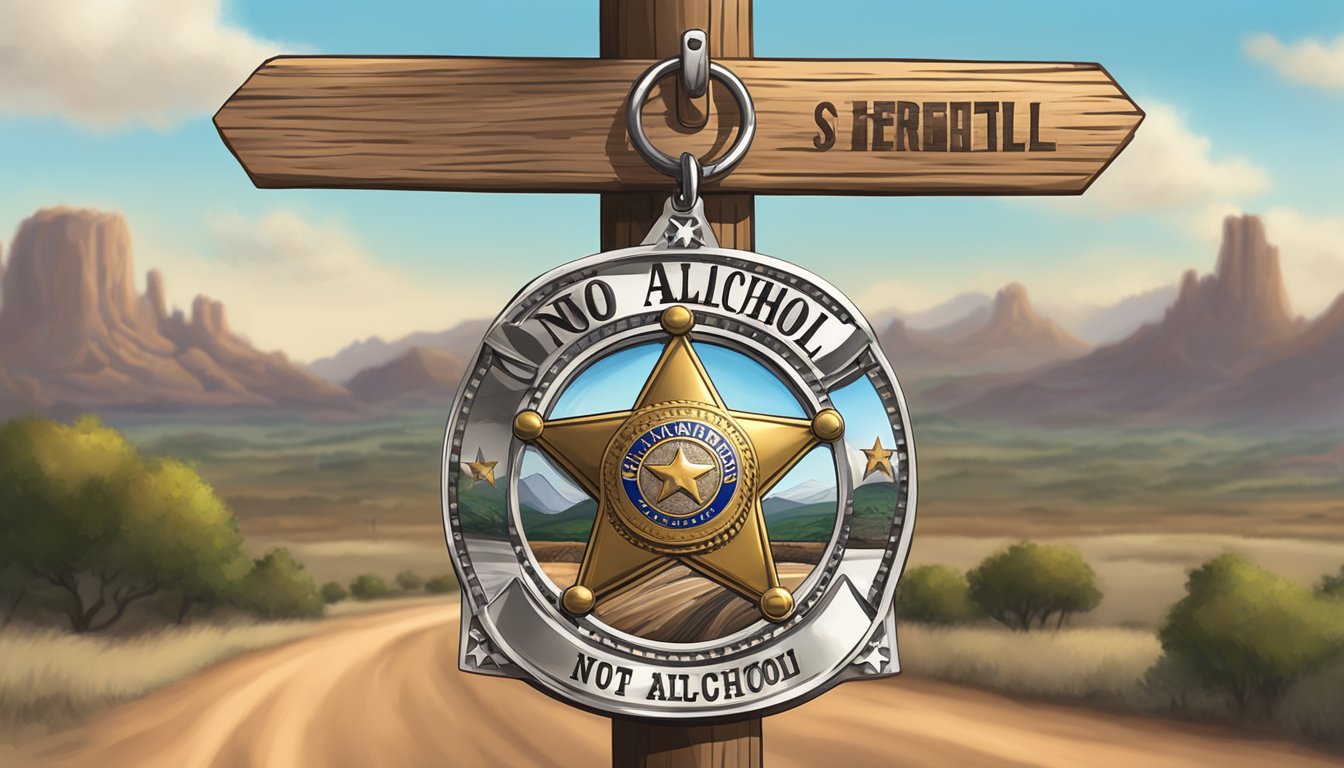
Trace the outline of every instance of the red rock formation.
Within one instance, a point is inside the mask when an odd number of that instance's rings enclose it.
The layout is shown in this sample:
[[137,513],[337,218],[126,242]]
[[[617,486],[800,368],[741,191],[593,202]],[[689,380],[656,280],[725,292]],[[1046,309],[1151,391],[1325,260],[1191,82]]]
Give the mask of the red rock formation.
[[40,211],[20,224],[4,276],[0,309],[0,356],[6,375],[0,382],[0,411],[64,409],[114,410],[122,408],[163,409],[248,406],[253,407],[342,408],[356,405],[348,392],[289,363],[282,354],[263,354],[228,329],[223,306],[202,296],[195,300],[190,323],[168,313],[163,277],[155,270],[148,275],[146,296],[135,296],[130,233],[124,219],[116,214],[60,208]]
[[1178,416],[1183,406],[1257,367],[1280,352],[1304,327],[1289,314],[1276,248],[1267,243],[1263,226],[1257,216],[1228,217],[1214,274],[1198,278],[1193,271],[1185,273],[1177,299],[1159,323],[1145,326],[1123,341],[1101,347],[1085,357],[1048,367],[1014,381],[972,394],[968,387],[952,411],[964,416],[1027,419],[1038,421],[1083,421],[1123,417],[1136,418]]
[[953,340],[952,345],[966,355],[1016,356],[1021,359],[1030,359],[1038,363],[1080,356],[1091,348],[1087,343],[1060,327],[1051,320],[1036,313],[1031,304],[1025,287],[1018,283],[1011,283],[996,294],[990,318],[981,326]]

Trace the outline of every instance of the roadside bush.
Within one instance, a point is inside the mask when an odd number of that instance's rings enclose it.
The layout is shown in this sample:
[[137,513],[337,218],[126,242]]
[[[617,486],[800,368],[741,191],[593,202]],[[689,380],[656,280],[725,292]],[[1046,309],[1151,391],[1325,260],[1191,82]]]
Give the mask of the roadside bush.
[[255,561],[251,571],[243,578],[238,601],[241,608],[268,619],[318,617],[324,614],[324,603],[315,581],[285,548],[276,548]]
[[1316,588],[1317,593],[1322,596],[1332,598],[1344,598],[1344,566],[1342,566],[1337,574],[1328,574],[1324,575]]
[[1187,583],[1187,596],[1173,606],[1158,636],[1167,655],[1194,678],[1203,690],[1224,698],[1230,710],[1240,717],[1271,716],[1278,702],[1293,684],[1344,654],[1344,605],[1324,598],[1237,555],[1222,555],[1190,573]]
[[424,579],[412,570],[405,570],[395,575],[395,582],[402,590],[409,591],[413,591],[421,589],[424,584]]
[[1057,630],[1074,614],[1093,610],[1103,596],[1096,586],[1095,573],[1075,547],[1056,545],[1044,545],[1022,540],[990,556],[967,574],[970,600],[992,618],[1015,630],[1027,631],[1034,627],[1043,628],[1053,618]]
[[899,581],[896,594],[896,613],[899,618],[933,624],[952,624],[974,618],[978,613],[977,607],[970,601],[968,580],[961,572],[943,565],[925,565],[907,571]]
[[354,598],[360,600],[370,600],[390,597],[393,593],[381,577],[375,574],[365,573],[355,577],[350,584],[349,591]]
[[451,575],[442,575],[428,579],[424,585],[425,590],[433,594],[443,594],[455,591],[458,587],[455,577]]
[[[42,418],[14,419],[0,427],[0,571],[5,578],[4,620],[27,598],[35,608],[60,612],[76,633],[99,631],[117,623],[132,605],[157,594],[177,600],[177,619],[182,620],[195,602],[219,603],[227,600],[250,564],[242,555],[242,542],[233,514],[193,468],[172,459],[146,460],[120,433],[89,416],[67,425]],[[40,589],[41,601],[29,599]]]
[[349,595],[345,587],[336,582],[328,582],[322,586],[320,592],[324,603],[329,604],[333,604],[347,599]]

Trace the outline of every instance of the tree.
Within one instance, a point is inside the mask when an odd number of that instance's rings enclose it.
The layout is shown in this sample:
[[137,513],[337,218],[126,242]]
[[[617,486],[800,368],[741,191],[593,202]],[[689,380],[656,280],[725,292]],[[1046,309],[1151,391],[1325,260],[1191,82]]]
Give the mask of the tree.
[[131,605],[167,588],[180,589],[186,601],[215,595],[237,569],[241,542],[231,513],[192,469],[174,460],[147,461],[115,430],[104,426],[94,417],[85,417],[69,426],[41,418],[16,419],[0,427],[0,570],[17,569],[29,579],[28,586],[43,585],[59,596],[59,606],[75,632],[99,631],[119,621]]
[[1337,574],[1333,575],[1329,574],[1324,575],[1316,588],[1317,593],[1322,596],[1330,598],[1344,598],[1344,566],[1341,566]]
[[351,595],[359,600],[368,600],[384,598],[390,596],[391,590],[380,576],[368,572],[357,576],[352,580],[349,590]]
[[320,617],[324,612],[324,601],[313,578],[286,548],[275,548],[255,561],[252,568],[242,580],[240,606],[247,610],[267,619]]
[[397,584],[402,590],[409,591],[419,590],[423,586],[424,582],[423,578],[412,570],[405,570],[395,575],[395,580]]
[[425,583],[424,588],[429,592],[433,594],[444,594],[449,593],[457,589],[458,585],[454,576],[450,575],[441,575],[428,579]]
[[349,596],[347,590],[340,584],[336,582],[328,582],[321,586],[321,595],[325,604],[333,604],[345,600]]
[[942,565],[926,565],[906,571],[898,583],[896,597],[896,613],[899,618],[934,624],[950,624],[974,618],[977,613],[976,607],[969,599],[969,588],[965,575],[959,571]]
[[1344,605],[1321,597],[1308,589],[1264,569],[1242,556],[1224,555],[1211,560],[1189,574],[1186,596],[1172,608],[1159,635],[1165,653],[1186,669],[1211,693],[1227,696],[1230,708],[1242,718],[1256,713],[1267,717],[1291,684],[1344,654]]
[[1056,628],[1061,627],[1072,614],[1093,610],[1099,603],[1103,594],[1096,588],[1095,574],[1076,548],[1056,545],[1042,545],[1028,541],[1021,541],[993,554],[967,574],[970,599],[989,616],[1015,630],[1027,631],[1034,627],[1043,628],[1053,616]]

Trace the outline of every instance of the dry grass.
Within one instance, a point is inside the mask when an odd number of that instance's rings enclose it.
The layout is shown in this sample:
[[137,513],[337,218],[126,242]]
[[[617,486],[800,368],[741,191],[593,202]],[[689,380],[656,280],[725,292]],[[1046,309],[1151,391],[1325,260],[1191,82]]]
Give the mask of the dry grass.
[[905,622],[899,629],[899,648],[902,667],[907,671],[953,682],[1041,698],[1094,702],[1131,709],[1153,709],[1154,698],[1142,685],[1143,676],[1161,654],[1161,646],[1152,632],[1118,628],[1084,628],[1050,632],[1017,633],[995,628],[971,627],[937,628]]
[[260,624],[208,625],[160,630],[131,637],[80,636],[49,629],[9,628],[0,633],[0,730],[14,730],[34,723],[50,728],[66,725],[93,712],[145,694],[206,667],[242,653],[292,640],[315,631],[321,625],[315,622],[280,622]]
[[[906,622],[899,627],[899,652],[903,670],[947,681],[1019,695],[1065,702],[1079,702],[1111,709],[1150,712],[1224,721],[1232,720],[1226,701],[1202,690],[1191,680],[1172,681],[1181,689],[1175,690],[1148,675],[1161,654],[1160,643],[1151,631],[1123,628],[1076,628],[1059,631],[1020,633],[992,627],[936,627]],[[1274,726],[1290,734],[1336,745],[1344,744],[1344,659],[1297,683],[1288,690],[1274,713]]]

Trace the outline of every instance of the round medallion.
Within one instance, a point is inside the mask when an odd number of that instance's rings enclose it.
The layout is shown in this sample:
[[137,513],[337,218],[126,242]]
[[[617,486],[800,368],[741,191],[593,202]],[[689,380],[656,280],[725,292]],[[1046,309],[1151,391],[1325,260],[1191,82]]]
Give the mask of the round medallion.
[[657,552],[685,554],[715,550],[739,530],[747,513],[755,478],[755,458],[739,427],[725,414],[695,403],[674,402],[656,405],[633,414],[612,439],[603,462],[604,499],[619,530],[636,545]]
[[904,401],[870,326],[841,294],[808,271],[756,254],[717,248],[697,209],[684,214],[669,208],[648,245],[589,257],[544,274],[520,292],[487,331],[448,421],[444,471],[444,527],[463,590],[461,665],[467,671],[516,677],[572,704],[607,715],[665,720],[739,717],[785,710],[845,680],[893,674],[898,670],[891,608],[895,584],[909,549],[914,509],[913,457]]

